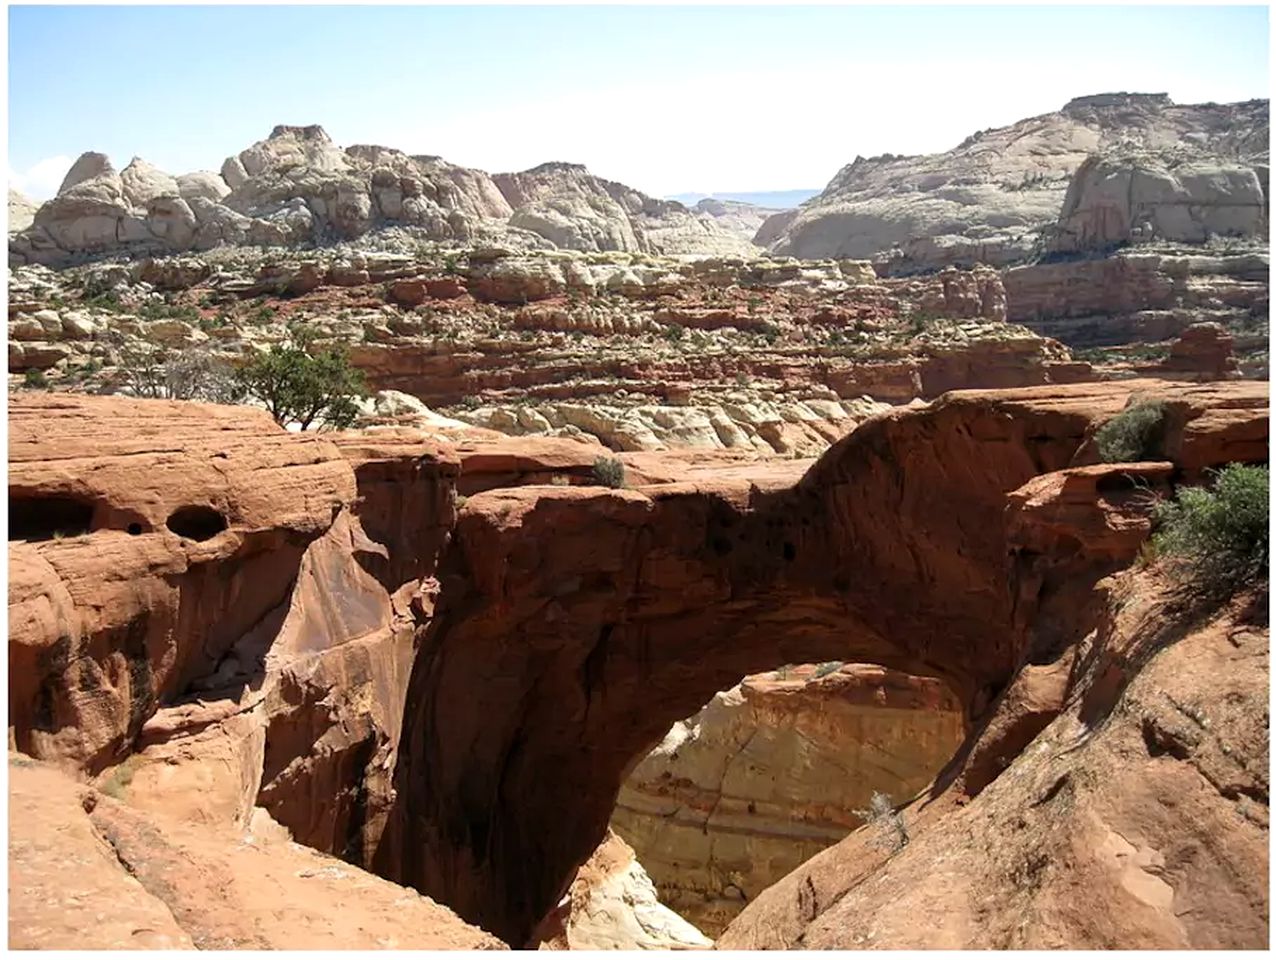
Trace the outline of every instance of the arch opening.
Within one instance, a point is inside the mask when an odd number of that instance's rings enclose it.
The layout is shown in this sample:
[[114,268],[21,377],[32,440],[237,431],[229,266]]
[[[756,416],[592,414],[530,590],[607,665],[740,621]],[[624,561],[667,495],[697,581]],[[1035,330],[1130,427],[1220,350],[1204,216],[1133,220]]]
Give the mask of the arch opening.
[[719,692],[695,714],[674,724],[659,745],[640,759],[622,783],[609,828],[628,844],[654,885],[662,903],[714,940],[752,899],[798,866],[869,820],[881,822],[883,844],[896,840],[886,821],[906,831],[906,819],[893,810],[925,790],[955,754],[969,731],[962,702],[940,678],[916,676],[871,665],[831,661],[821,664],[788,665],[747,677],[729,690]]

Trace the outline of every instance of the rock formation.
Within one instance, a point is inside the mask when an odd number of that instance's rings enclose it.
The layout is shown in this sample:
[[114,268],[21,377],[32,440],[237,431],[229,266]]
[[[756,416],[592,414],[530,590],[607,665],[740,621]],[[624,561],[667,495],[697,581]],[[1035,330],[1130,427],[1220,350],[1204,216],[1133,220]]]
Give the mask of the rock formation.
[[[1105,864],[1106,873],[1006,863],[943,888],[1000,895],[1006,877],[1057,877],[1072,893],[1046,923],[1024,927],[1020,942],[1254,946],[1266,937],[1265,837],[1222,830],[1216,789],[1266,805],[1249,726],[1223,750],[1175,719],[1156,688],[1168,683],[1181,704],[1196,681],[1175,661],[1146,688],[1129,686],[1149,707],[1098,727],[1145,660],[1137,644],[1159,641],[1140,603],[1125,603],[1120,634],[1104,628],[1094,583],[1130,563],[1148,529],[1146,492],[1199,479],[1212,465],[1267,460],[1267,394],[1264,384],[1127,381],[951,394],[869,419],[802,473],[786,462],[620,490],[581,486],[497,487],[468,497],[454,514],[464,455],[405,430],[291,436],[244,409],[111,398],[21,394],[11,402],[10,697],[14,745],[93,780],[114,826],[105,835],[190,936],[238,937],[216,911],[199,927],[208,872],[186,884],[161,847],[189,860],[232,855],[207,848],[194,831],[241,837],[266,812],[299,842],[416,889],[515,947],[533,940],[601,841],[627,770],[715,692],[778,662],[856,661],[945,679],[973,731],[926,799],[904,813],[917,880],[962,867],[943,852],[969,834],[935,827],[965,803],[982,858],[1043,850],[1057,862]],[[1152,743],[1169,779],[1137,791],[1128,761],[1035,773],[1055,752],[1027,745],[1056,719],[1132,735],[1134,745]],[[1059,776],[1075,772],[1079,784],[1114,784],[1103,818],[1129,847],[1051,808],[1047,818],[1109,860],[1064,856],[1029,830],[1027,847],[989,842],[1014,816],[1078,795]],[[857,927],[811,919],[859,907],[812,880],[809,892],[762,894],[726,933],[778,942]],[[1093,432],[1138,393],[1166,400],[1166,464],[1097,465]],[[1265,679],[1245,644],[1224,632],[1207,706],[1236,704],[1238,722],[1255,716],[1246,699]],[[1158,863],[1151,847],[1166,848],[1164,881],[1190,908],[1168,921],[1165,891],[1127,868]],[[1176,800],[1202,802],[1201,830],[1177,846],[1167,821]],[[863,829],[811,861],[834,864]],[[340,882],[315,901],[319,910],[349,893]],[[253,893],[220,881],[218,895],[251,900]],[[946,942],[980,942],[958,929]],[[896,883],[857,886],[862,896]]]
[[1265,169],[1234,161],[1190,161],[1171,164],[1156,157],[1093,155],[1083,162],[1072,178],[1049,247],[1054,252],[1101,250],[1139,241],[1161,240],[1184,243],[1202,243],[1213,237],[1265,237],[1267,218]]
[[1157,373],[1168,378],[1183,377],[1206,381],[1232,379],[1239,376],[1238,365],[1233,350],[1233,339],[1222,326],[1216,323],[1207,322],[1193,324],[1171,343],[1168,357],[1158,365]]
[[[1041,243],[1038,231],[1063,217],[1068,249],[1092,248],[1135,236],[1200,240],[1209,232],[1265,237],[1269,118],[1267,100],[1230,104],[1174,105],[1163,95],[1119,94],[1077,98],[1058,111],[973,135],[953,150],[934,155],[862,157],[842,169],[818,196],[765,222],[755,239],[774,253],[806,258],[837,257],[878,258],[889,273],[982,263],[1000,266],[1028,258]],[[1138,188],[1114,207],[1107,199],[1121,182]],[[1133,153],[1143,158],[1134,163],[1122,159]]]
[[747,902],[806,860],[862,824],[876,792],[902,802],[922,790],[951,757],[965,735],[963,706],[934,679],[905,676],[873,666],[829,664],[817,668],[807,665],[747,678],[739,685],[716,695],[697,715],[674,725],[659,746],[640,762],[621,787],[611,824],[635,849],[665,903],[710,935],[717,935]]
[[296,247],[353,239],[391,227],[405,228],[415,240],[443,240],[458,243],[498,239],[532,248],[557,247],[580,250],[741,255],[754,251],[750,219],[690,211],[677,202],[657,200],[622,185],[599,179],[579,165],[552,163],[521,173],[493,176],[430,156],[412,156],[387,147],[364,145],[338,148],[320,126],[279,126],[264,140],[225,160],[219,173],[200,172],[174,177],[137,158],[118,174],[103,154],[86,153],[74,164],[56,196],[36,210],[33,224],[10,239],[10,262],[62,265],[102,254],[163,255],[230,245]]
[[344,344],[373,391],[401,396],[369,405],[369,420],[435,429],[442,418],[519,436],[566,437],[625,451],[695,448],[791,458],[816,455],[885,404],[934,397],[950,389],[1070,382],[1094,376],[1088,364],[1074,362],[1061,346],[1007,322],[1004,285],[992,270],[944,271],[931,277],[879,280],[864,261],[788,262],[710,258],[691,263],[645,255],[474,249],[397,255],[379,254],[190,256],[52,271],[36,266],[18,268],[10,280],[10,367],[18,384],[91,392],[136,391],[135,377],[182,348],[227,367],[288,336],[290,326],[303,323],[324,344]]
[[162,811],[140,812],[111,797],[118,784],[101,793],[48,766],[13,753],[9,757],[9,945],[16,950],[368,949],[502,949],[501,942],[463,923],[449,910],[420,895],[296,843],[260,809],[244,830],[231,831],[185,822]]
[[20,192],[9,187],[8,196],[8,232],[12,234],[26,229],[31,225],[38,205]]
[[1095,347],[1142,341],[1152,342],[1171,339],[1196,322],[1206,319],[1217,320],[1229,326],[1251,326],[1267,318],[1269,295],[1267,278],[1270,262],[1266,250],[1254,249],[1230,255],[1218,251],[1176,249],[1172,251],[1123,251],[1106,258],[1072,262],[1045,263],[1013,267],[1003,273],[1008,319],[1075,347]]
[[[1078,622],[1091,632],[1058,650],[1058,659],[1036,658],[1006,694],[1003,719],[1037,717],[1012,743],[1033,742],[983,790],[964,789],[960,782],[902,810],[910,841],[899,851],[883,850],[873,829],[862,830],[804,864],[749,905],[718,941],[726,949],[1057,949],[1254,949],[1266,942],[1268,932],[1268,632],[1266,596],[1245,596],[1203,618],[1184,608],[1180,589],[1153,570],[1129,570],[1099,583]],[[1049,510],[1055,537],[1089,542],[1096,533],[1107,541],[1101,549],[1122,564],[1129,561],[1147,529],[1115,495],[1094,499],[1094,479],[1113,490],[1118,467],[1098,473],[1067,518],[1051,509],[1053,498],[1039,483],[1027,512]],[[988,740],[1003,736],[1012,727],[993,719]],[[1115,521],[1127,530],[1120,539],[1109,536]]]
[[[460,511],[451,563],[442,575],[466,582],[465,598],[436,617],[422,639],[410,687],[396,779],[397,812],[384,835],[379,870],[439,898],[508,942],[521,942],[564,893],[571,874],[600,840],[628,766],[663,738],[669,724],[744,676],[776,661],[815,662],[838,658],[945,677],[971,719],[985,721],[1021,668],[1033,634],[1059,616],[1025,579],[1022,595],[1012,592],[1005,496],[1034,477],[1094,454],[1085,438],[1137,392],[1164,396],[1175,411],[1166,446],[1186,478],[1218,463],[1266,460],[1266,388],[1257,384],[1178,385],[1135,381],[993,392],[951,393],[934,404],[876,417],[833,446],[796,486],[758,470],[747,482],[673,484],[644,491],[522,487],[472,496]],[[990,780],[1052,715],[1047,708],[1009,726],[1004,752],[993,741],[967,759]],[[500,676],[479,705],[467,692],[472,676]],[[423,858],[407,860],[402,851],[439,851]],[[1032,616],[1040,603],[1049,614],[1038,627]]]
[[634,856],[634,852],[620,837],[609,831],[604,840],[576,874],[563,907],[562,931],[556,931],[541,944],[541,949],[604,950],[677,950],[710,948],[713,943],[693,926],[658,900],[655,886]]

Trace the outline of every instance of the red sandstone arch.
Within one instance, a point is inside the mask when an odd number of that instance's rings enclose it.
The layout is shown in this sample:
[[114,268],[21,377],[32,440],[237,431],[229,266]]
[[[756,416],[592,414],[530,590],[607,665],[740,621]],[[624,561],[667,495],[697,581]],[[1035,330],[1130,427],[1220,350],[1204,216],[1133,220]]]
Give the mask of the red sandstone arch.
[[1062,468],[1076,455],[1093,420],[1120,410],[1129,390],[1114,386],[1108,395],[1091,383],[1077,406],[1060,389],[950,395],[924,412],[900,409],[863,427],[830,450],[795,487],[770,489],[742,484],[668,486],[643,492],[569,488],[500,490],[473,497],[459,518],[455,544],[442,570],[444,603],[422,640],[410,685],[396,779],[397,811],[380,850],[379,870],[428,893],[512,944],[523,944],[601,837],[627,767],[679,719],[746,674],[787,662],[852,659],[945,678],[977,717],[1011,678],[1022,657],[1026,610],[1017,609],[1005,536],[1005,495],[1037,474]]

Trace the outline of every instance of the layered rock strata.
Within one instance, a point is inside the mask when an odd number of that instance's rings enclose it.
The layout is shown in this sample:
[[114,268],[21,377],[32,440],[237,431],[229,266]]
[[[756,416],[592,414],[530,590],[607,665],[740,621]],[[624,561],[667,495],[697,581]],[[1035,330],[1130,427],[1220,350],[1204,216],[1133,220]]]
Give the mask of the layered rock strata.
[[463,255],[353,257],[349,260],[268,258],[151,260],[54,273],[25,267],[11,281],[10,366],[19,384],[94,392],[153,390],[165,357],[193,356],[231,367],[303,325],[325,345],[343,345],[374,391],[388,394],[369,408],[369,421],[441,429],[451,420],[512,434],[595,440],[618,452],[688,447],[785,457],[816,456],[885,403],[904,403],[958,388],[1076,381],[1093,375],[1089,365],[1073,361],[1064,347],[1004,321],[1006,302],[1000,279],[991,270],[947,271],[930,278],[879,281],[867,264],[847,261],[804,264],[721,259],[684,263],[664,258],[553,253],[521,257],[508,250],[472,250]]
[[750,677],[716,697],[693,717],[674,725],[659,746],[640,762],[621,787],[611,824],[635,849],[665,903],[710,935],[719,934],[744,905],[794,868],[862,824],[878,792],[901,802],[922,790],[950,758],[965,735],[963,706],[937,680],[903,675],[870,666],[827,664],[816,668],[808,665]]

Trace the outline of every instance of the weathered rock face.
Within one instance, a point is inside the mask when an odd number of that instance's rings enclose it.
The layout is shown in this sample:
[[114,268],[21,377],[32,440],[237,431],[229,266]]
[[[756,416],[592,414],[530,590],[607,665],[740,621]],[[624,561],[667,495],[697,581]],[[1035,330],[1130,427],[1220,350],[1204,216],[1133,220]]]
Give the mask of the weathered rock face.
[[1080,165],[1070,183],[1050,245],[1052,250],[1065,252],[1106,249],[1135,241],[1158,240],[1199,244],[1213,237],[1264,237],[1267,230],[1267,201],[1259,173],[1252,165],[1222,161],[1199,161],[1170,165],[1154,157],[1130,157],[1093,155]]
[[10,240],[10,262],[64,265],[89,256],[116,253],[149,255],[209,249],[222,244],[285,247],[354,239],[388,226],[408,228],[419,239],[465,242],[502,239],[527,247],[739,255],[753,251],[750,220],[689,211],[679,203],[656,200],[625,186],[596,178],[577,164],[546,164],[524,173],[493,176],[427,156],[411,156],[387,147],[358,145],[343,149],[335,145],[320,126],[278,126],[268,138],[225,160],[219,174],[200,172],[174,178],[137,157],[119,174],[103,154],[85,153],[70,171],[57,196],[37,210],[33,225]]
[[875,793],[884,793],[899,803],[919,792],[948,761],[966,734],[964,708],[937,680],[903,675],[867,665],[828,666],[818,671],[809,666],[751,677],[715,698],[692,718],[674,725],[659,746],[639,763],[621,788],[610,824],[631,845],[655,882],[662,901],[712,936],[720,933],[744,905],[804,861],[861,825]]
[[1162,376],[1182,376],[1203,380],[1221,380],[1239,377],[1238,364],[1233,350],[1234,338],[1218,323],[1195,323],[1186,329],[1181,336],[1171,343],[1169,355],[1161,364],[1159,371]]
[[[950,152],[926,156],[859,158],[839,172],[820,195],[764,224],[756,239],[774,252],[804,258],[878,256],[889,272],[981,263],[1003,265],[1027,258],[1037,243],[1035,231],[1057,220],[1074,176],[1090,155],[1134,144],[1156,158],[1200,160],[1214,170],[1235,170],[1234,183],[1224,189],[1210,173],[1181,192],[1236,199],[1234,212],[1210,214],[1208,223],[1231,228],[1255,228],[1262,217],[1253,188],[1267,165],[1268,101],[1175,106],[1162,94],[1078,98],[1058,112],[1024,120],[1008,127],[976,133]],[[1167,224],[1173,219],[1171,189],[1147,194]],[[1197,227],[1175,224],[1172,234],[1199,236],[1206,221],[1197,219]],[[1075,234],[1088,245],[1106,234],[1090,229]]]
[[[935,404],[876,417],[829,450],[795,487],[783,482],[697,483],[608,492],[575,488],[497,490],[471,497],[459,514],[456,544],[440,576],[467,584],[464,597],[444,591],[444,604],[422,636],[411,680],[395,783],[397,806],[380,848],[379,871],[425,891],[511,943],[522,943],[565,892],[573,871],[596,848],[629,765],[715,692],[773,663],[843,659],[945,678],[971,719],[985,720],[1018,672],[1033,641],[1034,614],[1048,597],[1011,590],[1013,567],[1007,546],[1006,495],[1033,478],[1088,456],[1087,436],[1137,392],[1165,395],[1179,410],[1169,426],[1169,455],[1187,472],[1233,460],[1266,460],[1266,387],[1245,383],[1198,386],[1134,381],[996,393],[953,393]],[[977,754],[986,770],[1004,758],[992,744]],[[469,693],[477,676],[487,677],[482,703]],[[1030,714],[1048,723],[1049,708]]]
[[158,810],[143,813],[74,781],[52,767],[11,752],[9,759],[9,800],[12,816],[9,834],[9,944],[21,950],[152,949],[501,949],[499,941],[461,922],[451,911],[413,892],[289,841],[286,833],[259,810],[251,826],[237,831],[192,824]]
[[9,187],[8,196],[8,231],[12,233],[24,230],[31,225],[38,205],[33,201],[15,189]]
[[178,814],[196,822],[244,827],[260,805],[308,846],[366,863],[384,824],[417,620],[428,620],[438,585],[432,574],[451,532],[457,460],[409,431],[363,436],[287,434],[258,412],[237,408],[106,398],[22,398],[11,405],[10,716],[19,749],[118,783],[132,807]]
[[[1025,749],[973,800],[960,781],[901,812],[911,839],[900,851],[883,850],[869,827],[809,861],[749,905],[718,941],[721,948],[1067,949],[1261,949],[1268,939],[1268,735],[1266,719],[1269,639],[1265,596],[1247,597],[1202,618],[1183,608],[1178,591],[1153,569],[1104,579],[1086,602],[1094,626],[1023,672],[989,727],[993,741],[1004,737],[1010,718],[1037,715]],[[1073,540],[1107,524],[1102,500],[1091,499],[1088,518],[1075,511],[1067,535]],[[1142,536],[1125,536],[1124,563],[1129,561]]]
[[[777,662],[858,661],[945,679],[975,729],[931,795],[978,799],[1002,783],[1020,749],[1064,710],[1067,689],[1082,695],[1081,722],[1104,714],[1108,687],[1084,681],[1094,661],[1067,651],[1096,651],[1099,678],[1140,654],[1089,639],[1103,612],[1070,593],[1127,564],[1148,521],[1128,464],[1094,468],[1093,430],[1139,393],[1167,399],[1167,465],[1142,465],[1148,484],[1178,482],[1222,462],[1267,459],[1266,385],[1129,382],[963,393],[874,418],[837,444],[795,483],[793,466],[628,489],[523,486],[472,495],[452,522],[453,488],[464,459],[404,432],[339,439],[287,434],[247,410],[105,398],[25,397],[11,403],[10,701],[15,744],[92,777],[102,791],[127,801],[111,842],[149,890],[175,882],[155,848],[194,850],[159,819],[176,816],[190,829],[244,830],[260,805],[297,837],[416,888],[512,944],[526,944],[600,842],[627,769],[713,693]],[[1194,837],[1195,863],[1224,863],[1225,909],[1186,891],[1194,909],[1176,922],[1201,942],[1248,944],[1266,909],[1255,866],[1250,840],[1228,853],[1210,825]],[[1173,800],[1201,786],[1174,782],[1131,814],[1159,837]],[[1128,918],[1110,939],[1133,942],[1170,922],[1163,910],[1136,928]],[[176,903],[207,902],[209,872],[169,893]],[[1051,929],[1091,929],[1112,912],[1060,917]],[[1082,492],[1056,510],[1044,483]],[[1219,779],[1222,760],[1203,752],[1197,768]],[[314,901],[326,912],[350,891],[340,886]],[[1051,781],[1031,785],[1044,804],[1061,793]],[[1088,497],[1097,509],[1077,522],[1069,514]],[[770,925],[777,937],[797,936],[788,920]],[[1189,891],[1203,890],[1206,874],[1189,871]],[[283,910],[273,892],[252,909]],[[205,935],[234,939],[220,919]],[[926,876],[943,876],[942,864],[926,859]],[[1136,626],[1123,637],[1159,637]],[[1088,883],[1084,869],[1063,882]]]
[[17,748],[41,758],[65,759],[95,770],[120,757],[156,708],[213,674],[235,645],[287,603],[307,548],[326,534],[355,493],[353,475],[332,444],[316,436],[290,438],[264,415],[242,409],[106,398],[21,397],[10,404],[10,722],[17,728]]
[[1167,247],[1125,250],[1104,258],[1045,263],[1011,268],[1004,273],[1008,319],[1065,344],[1096,365],[1106,359],[1123,360],[1123,351],[1112,349],[1124,344],[1165,344],[1200,322],[1220,323],[1232,336],[1245,377],[1266,377],[1269,303],[1269,259],[1265,246],[1237,241],[1235,250],[1222,245],[1206,248]]
[[635,857],[634,852],[620,837],[609,831],[603,841],[577,873],[562,907],[561,930],[556,930],[539,945],[541,949],[601,950],[676,950],[709,948],[713,943],[697,929],[658,900],[655,886]]

